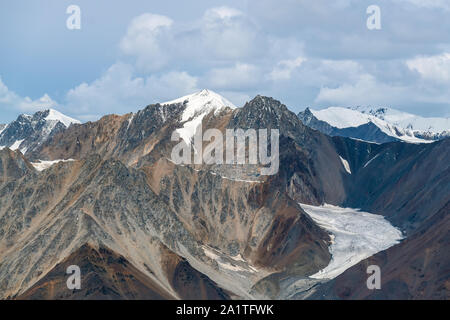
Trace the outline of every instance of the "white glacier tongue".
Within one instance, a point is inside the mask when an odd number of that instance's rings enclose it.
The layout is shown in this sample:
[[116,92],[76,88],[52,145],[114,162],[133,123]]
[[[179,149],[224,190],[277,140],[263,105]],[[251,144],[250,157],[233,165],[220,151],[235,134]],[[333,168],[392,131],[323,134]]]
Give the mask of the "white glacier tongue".
[[73,123],[78,124],[81,122],[77,120],[69,117],[63,114],[56,110],[52,109],[48,109],[49,111],[49,113],[45,119],[46,120],[54,120],[59,121],[65,125],[67,127],[68,127]]
[[164,105],[178,103],[184,103],[186,100],[186,108],[183,112],[181,122],[184,123],[183,127],[177,130],[181,138],[188,144],[190,144],[198,126],[201,125],[203,118],[212,111],[216,112],[223,108],[228,107],[235,109],[236,107],[229,101],[220,95],[210,90],[205,89],[196,93],[189,95],[170,101],[161,104]]
[[316,279],[331,279],[336,277],[352,266],[369,257],[398,243],[403,238],[401,231],[391,225],[383,216],[361,211],[357,209],[345,208],[338,207],[326,204],[322,206],[312,206],[304,204],[300,204],[306,213],[320,226],[329,231],[332,235],[332,243],[329,249],[332,256],[330,263],[326,267],[310,277]]

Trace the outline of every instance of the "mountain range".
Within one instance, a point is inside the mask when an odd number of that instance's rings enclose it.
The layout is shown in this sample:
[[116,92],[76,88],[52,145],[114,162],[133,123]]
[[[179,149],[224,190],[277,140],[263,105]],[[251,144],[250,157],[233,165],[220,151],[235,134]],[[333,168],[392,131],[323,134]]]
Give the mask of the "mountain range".
[[331,136],[340,136],[363,140],[368,142],[383,143],[395,141],[402,141],[412,143],[427,143],[450,137],[450,118],[426,118],[389,108],[381,107],[383,108],[357,107],[353,108],[333,107],[320,110],[315,110],[308,108],[298,114],[298,116],[304,124]]
[[[123,115],[106,115],[96,122],[80,123],[51,110],[20,117],[0,132],[0,237],[0,299],[269,299],[449,299],[450,275],[450,259],[447,253],[450,226],[448,217],[450,201],[450,139],[443,136],[427,143],[406,143],[397,137],[386,143],[372,143],[361,140],[376,140],[327,134],[309,126],[320,119],[308,108],[303,115],[296,115],[278,100],[259,95],[239,108],[210,89],[202,91],[169,102],[153,104],[137,112]],[[189,146],[200,124],[203,132],[212,127],[222,132],[228,129],[279,129],[279,171],[273,176],[261,176],[262,165],[210,164],[177,165],[171,159],[171,152],[177,143],[170,139],[175,131]],[[67,290],[65,269],[70,265],[79,265],[82,273],[82,290]],[[366,267],[372,264],[380,265],[382,273],[380,290],[371,291],[366,288]],[[347,261],[332,272],[326,271],[343,259]],[[349,110],[379,118],[368,111]],[[306,111],[315,117],[307,121]],[[425,138],[414,135],[413,141]]]

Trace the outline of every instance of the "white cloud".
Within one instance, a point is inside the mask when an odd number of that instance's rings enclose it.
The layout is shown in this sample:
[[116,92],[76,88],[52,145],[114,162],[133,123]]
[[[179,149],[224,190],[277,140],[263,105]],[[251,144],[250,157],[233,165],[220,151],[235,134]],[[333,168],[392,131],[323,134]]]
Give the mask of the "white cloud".
[[259,32],[257,28],[248,17],[241,12],[235,9],[226,7],[219,7],[210,9],[206,11],[200,25],[200,44],[202,50],[207,50],[208,54],[212,53],[214,58],[230,60],[240,59],[240,60],[256,56],[263,45],[264,39]]
[[12,91],[5,85],[0,76],[0,108],[7,110],[15,109],[21,112],[35,112],[37,111],[55,107],[58,105],[48,94],[44,94],[41,98],[33,100],[29,97],[22,97]]
[[168,17],[149,13],[143,14],[133,19],[128,27],[127,32],[120,42],[120,48],[122,53],[135,59],[136,65],[141,72],[146,72],[158,70],[170,64],[192,64],[204,65],[209,63],[214,64],[220,61],[240,61],[264,54],[265,37],[261,35],[256,26],[245,14],[234,8],[223,6],[206,10],[202,18],[184,23],[176,23]]
[[223,6],[221,7],[217,7],[209,9],[205,12],[204,19],[212,21],[210,22],[215,22],[217,19],[222,20],[231,20],[229,19],[236,17],[244,15],[241,11],[234,8],[226,7],[227,6]]
[[134,75],[134,68],[130,65],[122,63],[117,63],[112,66],[98,79],[89,84],[83,83],[68,92],[66,98],[65,110],[78,114],[80,119],[94,119],[101,115],[115,113],[124,113],[141,108],[149,104],[168,100],[191,93],[197,90],[197,79],[184,72],[178,72],[174,71],[158,75],[154,75],[146,77],[139,77]]
[[283,60],[279,62],[269,75],[269,78],[276,81],[281,80],[289,80],[291,77],[292,72],[297,68],[301,66],[306,60],[305,58],[301,57],[297,57],[296,59],[288,60]]
[[450,82],[450,53],[444,53],[440,55],[430,56],[423,56],[412,59],[406,61],[407,66],[411,70],[417,71],[424,79],[430,80],[438,82]]
[[345,83],[334,88],[326,87],[322,87],[315,101],[318,103],[327,103],[331,105],[347,106],[366,105],[390,105],[393,103],[401,101],[402,97],[408,92],[405,87],[397,87],[389,86],[378,82],[371,74],[362,74],[359,79],[359,80],[354,83]]
[[447,0],[395,0],[395,2],[404,3],[409,3],[419,7],[426,8],[437,8],[441,9],[450,10],[450,2]]
[[227,90],[243,90],[253,88],[259,84],[261,84],[261,73],[258,67],[254,65],[242,63],[237,63],[233,66],[224,68],[216,68],[211,70],[207,75],[205,80],[205,84],[212,87],[216,88],[220,90],[226,89]]
[[120,48],[124,54],[130,55],[136,57],[137,66],[146,71],[158,69],[166,64],[170,53],[163,48],[161,42],[163,41],[167,41],[167,37],[170,37],[170,29],[173,23],[171,19],[165,16],[147,13],[145,13],[133,19],[129,26],[126,34],[122,39],[120,43]]

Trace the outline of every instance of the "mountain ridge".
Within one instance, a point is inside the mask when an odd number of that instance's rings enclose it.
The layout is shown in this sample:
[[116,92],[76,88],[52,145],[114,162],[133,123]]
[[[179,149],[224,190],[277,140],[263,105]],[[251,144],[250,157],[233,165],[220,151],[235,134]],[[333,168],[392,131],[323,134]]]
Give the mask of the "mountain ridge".
[[322,110],[315,110],[308,108],[298,114],[299,118],[307,125],[324,133],[334,136],[341,136],[360,139],[370,142],[382,143],[394,141],[402,141],[412,143],[426,143],[432,141],[436,141],[450,136],[450,120],[447,118],[425,118],[393,109],[387,108],[380,108],[374,109],[367,107],[356,107],[352,108],[334,107],[330,107]]

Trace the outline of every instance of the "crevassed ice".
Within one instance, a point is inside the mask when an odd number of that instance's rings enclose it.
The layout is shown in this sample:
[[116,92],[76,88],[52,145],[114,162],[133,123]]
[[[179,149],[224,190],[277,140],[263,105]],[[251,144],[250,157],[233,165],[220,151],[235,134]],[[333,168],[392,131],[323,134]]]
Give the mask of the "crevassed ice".
[[400,242],[403,237],[402,232],[390,224],[383,216],[361,211],[357,209],[347,208],[343,208],[327,204],[320,206],[313,206],[304,204],[300,204],[306,213],[320,226],[329,231],[332,235],[332,242],[329,250],[332,256],[330,263],[326,267],[310,277],[317,279],[331,279],[336,277],[352,266],[365,259]]

